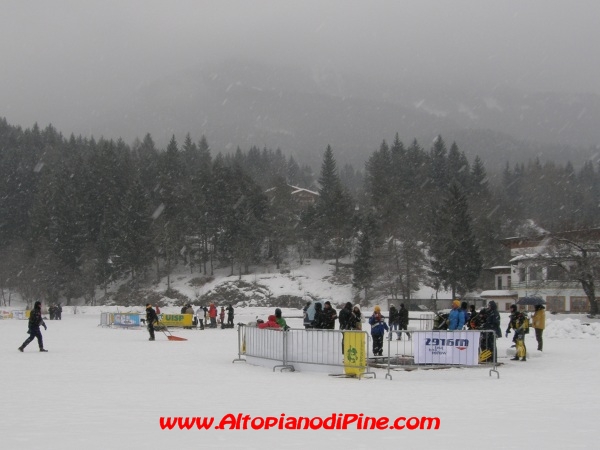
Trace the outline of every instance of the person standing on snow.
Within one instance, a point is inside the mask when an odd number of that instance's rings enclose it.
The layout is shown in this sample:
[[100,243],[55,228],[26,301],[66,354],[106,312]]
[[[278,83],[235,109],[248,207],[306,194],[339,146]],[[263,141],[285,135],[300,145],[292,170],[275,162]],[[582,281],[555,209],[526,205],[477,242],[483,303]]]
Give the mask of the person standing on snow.
[[510,308],[511,312],[509,325],[506,331],[506,338],[512,328],[515,330],[513,341],[516,347],[516,356],[510,359],[517,361],[521,358],[521,361],[526,361],[526,355],[525,336],[529,331],[529,321],[527,317],[524,313],[517,310],[517,306],[513,304]]
[[154,324],[159,322],[158,316],[155,311],[152,307],[150,303],[146,303],[146,322],[148,331],[150,336],[149,341],[155,341]]
[[399,327],[400,331],[399,334],[398,339],[401,340],[402,332],[403,329],[406,334],[407,335],[407,339],[410,340],[411,338],[410,332],[406,331],[408,329],[409,317],[409,313],[404,304],[402,303],[400,306],[399,313],[398,311],[399,319]]
[[28,332],[29,336],[18,349],[21,352],[23,352],[25,347],[37,337],[40,352],[48,352],[44,348],[42,335],[40,330],[40,326],[43,326],[46,331],[47,327],[43,319],[41,311],[41,302],[36,301],[33,309],[30,313],[28,324]]
[[465,316],[460,308],[461,304],[459,300],[454,300],[452,304],[452,309],[449,315],[448,319],[449,323],[448,327],[448,331],[462,330],[464,323]]
[[500,327],[500,315],[497,309],[497,305],[495,301],[490,301],[487,308],[481,310],[478,316],[483,320],[480,329],[488,331],[482,337],[481,350],[488,350],[491,352],[490,361],[496,361],[496,338],[503,336]]
[[542,352],[543,348],[543,339],[542,335],[545,328],[545,309],[543,305],[535,305],[535,311],[532,317],[532,325],[535,330],[535,334],[536,340],[538,344],[537,350]]
[[353,314],[356,318],[356,322],[354,328],[356,330],[362,330],[362,313],[358,304],[354,306],[352,310]]
[[375,306],[373,315],[369,319],[369,323],[371,326],[371,334],[373,342],[373,352],[374,356],[383,356],[383,339],[385,332],[389,330],[388,325],[386,324],[381,312],[380,306]]
[[209,308],[210,328],[216,328],[217,326],[217,309],[214,303],[210,303]]
[[357,319],[353,312],[352,302],[347,302],[344,307],[339,314],[339,324],[340,330],[355,330],[356,324]]
[[[392,339],[394,329],[398,330],[399,328],[399,314],[397,309],[395,305],[391,305],[389,309],[389,327],[390,329],[388,339]],[[400,339],[400,334],[401,333],[397,332],[397,339]]]
[[198,324],[201,330],[204,330],[205,308],[202,306],[203,305],[199,306],[196,312]]
[[227,313],[227,327],[234,328],[234,309],[230,303],[226,309]]
[[324,305],[322,314],[323,320],[323,329],[335,329],[335,322],[338,317],[335,309],[331,305],[330,301],[326,301]]

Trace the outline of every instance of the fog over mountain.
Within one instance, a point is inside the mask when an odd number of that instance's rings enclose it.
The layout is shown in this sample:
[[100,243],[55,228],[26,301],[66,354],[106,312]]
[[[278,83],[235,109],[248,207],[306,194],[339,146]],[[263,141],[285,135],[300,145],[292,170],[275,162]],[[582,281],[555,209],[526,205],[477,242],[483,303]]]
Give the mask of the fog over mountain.
[[600,4],[592,1],[565,2],[552,0],[485,2],[475,0],[439,1],[323,1],[284,2],[273,0],[239,1],[93,1],[5,2],[0,20],[0,49],[4,58],[0,70],[0,115],[14,125],[52,124],[65,134],[125,139],[129,143],[149,132],[162,147],[174,133],[181,142],[188,131],[194,140],[205,134],[214,152],[261,147],[278,148],[304,162],[317,165],[326,146],[330,143],[339,159],[358,165],[385,139],[391,141],[397,131],[406,145],[416,138],[427,149],[438,133],[449,143],[454,140],[471,157],[478,153],[490,167],[537,157],[578,164],[596,154],[600,140],[600,54],[594,48],[600,37]]

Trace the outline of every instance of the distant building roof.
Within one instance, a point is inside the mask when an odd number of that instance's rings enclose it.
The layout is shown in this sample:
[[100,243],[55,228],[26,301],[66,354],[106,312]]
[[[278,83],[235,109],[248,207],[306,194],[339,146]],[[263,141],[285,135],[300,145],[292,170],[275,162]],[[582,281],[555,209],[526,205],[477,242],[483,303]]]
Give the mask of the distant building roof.
[[518,295],[516,291],[504,290],[487,290],[489,291],[485,291],[481,292],[480,296],[483,297],[515,297]]

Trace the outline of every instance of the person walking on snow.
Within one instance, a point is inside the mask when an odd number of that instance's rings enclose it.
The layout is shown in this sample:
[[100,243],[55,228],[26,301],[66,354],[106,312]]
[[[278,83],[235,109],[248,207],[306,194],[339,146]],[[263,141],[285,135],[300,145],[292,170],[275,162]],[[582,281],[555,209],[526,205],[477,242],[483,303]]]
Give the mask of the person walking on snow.
[[28,332],[29,336],[18,349],[21,352],[23,352],[25,347],[37,337],[40,352],[48,352],[44,348],[42,335],[40,330],[40,326],[43,326],[46,331],[47,327],[43,319],[41,311],[41,302],[36,301],[33,309],[30,313],[28,324]]
[[150,336],[149,341],[155,341],[154,324],[159,322],[158,316],[149,302],[146,306],[146,322],[148,331]]

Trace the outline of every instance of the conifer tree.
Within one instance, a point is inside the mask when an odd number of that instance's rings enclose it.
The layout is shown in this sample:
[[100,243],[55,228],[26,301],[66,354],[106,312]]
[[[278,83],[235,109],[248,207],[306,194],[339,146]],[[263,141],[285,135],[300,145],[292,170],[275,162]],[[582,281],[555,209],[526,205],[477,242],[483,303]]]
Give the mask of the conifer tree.
[[316,209],[317,217],[314,225],[320,230],[321,249],[327,254],[331,254],[335,259],[336,274],[339,268],[339,259],[349,252],[349,242],[352,232],[352,225],[353,205],[351,197],[343,187],[338,174],[335,160],[331,147],[327,146],[324,156],[319,180],[320,186]]
[[475,287],[482,268],[482,261],[478,245],[472,230],[472,222],[466,197],[458,184],[454,182],[449,187],[443,204],[436,210],[432,211],[429,253],[430,252],[432,271],[446,289],[451,288],[453,298],[457,293],[463,295]]

